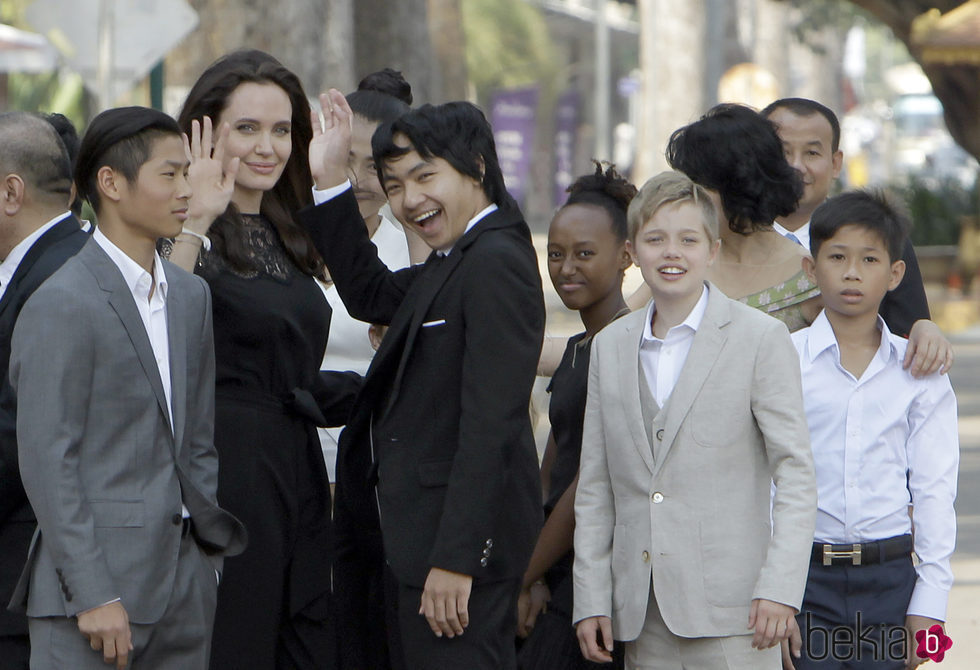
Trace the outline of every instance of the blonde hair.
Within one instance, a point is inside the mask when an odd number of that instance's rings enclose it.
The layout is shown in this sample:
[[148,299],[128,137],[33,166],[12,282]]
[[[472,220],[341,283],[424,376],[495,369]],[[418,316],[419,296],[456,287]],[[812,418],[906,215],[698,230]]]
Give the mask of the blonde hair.
[[649,179],[641,188],[630,204],[627,214],[629,239],[634,241],[641,227],[650,220],[660,208],[670,204],[688,202],[700,208],[705,231],[712,242],[719,238],[719,229],[716,209],[706,190],[692,181],[689,177],[678,171],[665,171]]

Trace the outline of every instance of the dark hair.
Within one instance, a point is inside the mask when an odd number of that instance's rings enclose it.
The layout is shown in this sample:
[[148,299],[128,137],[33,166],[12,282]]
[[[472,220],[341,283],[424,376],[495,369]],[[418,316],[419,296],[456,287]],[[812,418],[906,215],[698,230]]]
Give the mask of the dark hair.
[[806,117],[815,114],[820,114],[827,120],[830,125],[832,132],[831,150],[835,153],[839,150],[840,138],[840,124],[834,112],[822,104],[813,100],[802,98],[785,98],[774,101],[767,106],[759,113],[767,119],[778,109],[785,109],[798,116]]
[[595,171],[591,174],[580,176],[566,190],[570,195],[561,209],[574,205],[589,205],[603,208],[610,217],[613,231],[618,241],[625,241],[628,235],[627,212],[630,203],[637,192],[636,187],[621,176],[615,169],[613,164],[607,162],[605,172],[601,162],[594,159]]
[[712,108],[698,121],[676,130],[669,140],[666,156],[671,167],[683,172],[700,186],[718,191],[731,231],[742,234],[770,228],[775,218],[795,212],[803,190],[800,174],[786,161],[781,142],[772,123],[747,106],[734,104],[721,104]]
[[[518,211],[518,206],[506,190],[496,151],[491,127],[480,109],[468,102],[456,101],[435,106],[428,104],[408,112],[394,121],[380,124],[372,139],[372,150],[382,186],[384,186],[384,160],[404,155],[413,149],[424,159],[438,157],[447,161],[457,172],[481,182],[486,197],[502,210]],[[411,147],[402,147],[393,142],[396,134],[404,134],[408,139]]]
[[[43,118],[52,126],[59,136],[67,151],[71,169],[73,172],[79,148],[80,140],[75,127],[69,119],[60,113],[51,113],[49,114],[44,114]],[[71,211],[76,215],[80,215],[82,207],[82,202],[76,191],[74,199],[70,204]]]
[[51,127],[40,117],[32,113],[15,111],[0,114],[0,171],[4,174],[17,173],[33,191],[34,197],[51,203],[60,198],[66,206],[71,187],[72,174],[70,162],[65,147]]
[[[292,107],[291,132],[292,150],[283,172],[275,186],[263,195],[260,213],[270,220],[282,241],[287,254],[303,272],[316,276],[322,271],[323,263],[307,233],[293,221],[292,214],[312,202],[312,182],[307,151],[313,135],[309,103],[298,77],[271,55],[255,49],[242,49],[224,56],[213,63],[204,71],[190,91],[178,118],[179,127],[186,133],[190,133],[192,120],[208,116],[216,124],[234,91],[244,83],[274,84],[288,95]],[[212,225],[209,231],[214,251],[221,254],[234,269],[247,271],[253,269],[248,250],[248,241],[241,235],[240,213],[233,203]]]
[[98,172],[102,167],[107,166],[119,173],[129,182],[136,182],[141,166],[151,157],[154,144],[158,139],[169,136],[180,136],[180,130],[175,120],[161,111],[143,107],[132,106],[107,110],[96,116],[90,123],[80,144],[75,167],[75,182],[79,196],[90,203],[97,214],[101,211],[101,200],[98,189]]
[[411,88],[400,72],[389,68],[368,75],[361,80],[357,90],[346,96],[346,100],[355,114],[369,121],[380,123],[391,122],[410,110],[413,99]]
[[911,223],[905,208],[897,199],[880,190],[861,190],[843,193],[828,199],[817,208],[812,215],[810,227],[810,249],[812,256],[816,258],[822,243],[832,238],[842,226],[855,225],[863,228],[879,236],[887,248],[890,263],[900,259],[911,227]]

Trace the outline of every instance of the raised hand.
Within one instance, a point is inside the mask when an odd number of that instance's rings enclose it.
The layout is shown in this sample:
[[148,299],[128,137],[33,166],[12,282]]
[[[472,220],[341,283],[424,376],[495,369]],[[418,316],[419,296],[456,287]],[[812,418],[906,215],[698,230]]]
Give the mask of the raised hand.
[[342,93],[336,89],[330,89],[327,93],[319,95],[320,108],[323,118],[322,127],[317,110],[311,110],[311,118],[313,129],[313,137],[309,146],[309,159],[312,176],[317,189],[325,189],[342,184],[347,178],[348,165],[351,143],[353,113]]
[[205,115],[202,122],[192,120],[191,136],[183,135],[185,152],[190,165],[188,171],[188,178],[193,194],[189,201],[188,218],[184,227],[204,235],[213,221],[225,211],[232,197],[240,161],[238,157],[232,158],[225,166],[225,145],[230,132],[230,125],[224,122],[218,132],[217,141],[213,142],[212,120]]

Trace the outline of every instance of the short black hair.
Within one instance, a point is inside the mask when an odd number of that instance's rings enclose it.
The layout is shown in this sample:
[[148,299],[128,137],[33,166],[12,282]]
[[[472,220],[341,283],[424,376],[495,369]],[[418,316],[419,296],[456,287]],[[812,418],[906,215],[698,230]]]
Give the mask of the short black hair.
[[800,175],[786,160],[781,142],[772,123],[748,106],[733,104],[720,104],[711,109],[697,121],[675,131],[670,138],[666,153],[667,161],[672,168],[683,172],[699,186],[718,191],[731,231],[742,234],[769,229],[776,218],[794,213],[804,190]]
[[881,190],[873,189],[846,192],[830,198],[820,205],[813,213],[810,226],[810,247],[811,255],[816,258],[822,243],[834,236],[838,230],[847,225],[856,225],[878,235],[885,244],[891,262],[901,259],[903,250],[911,227],[910,220],[904,206],[892,196]]
[[18,174],[33,192],[33,197],[52,202],[61,200],[66,208],[71,189],[72,175],[71,166],[67,150],[53,128],[40,115],[19,111],[0,113],[0,170],[4,174]]
[[599,207],[606,211],[611,220],[613,232],[618,241],[626,241],[628,233],[627,213],[630,203],[637,193],[637,188],[620,175],[612,164],[606,164],[605,171],[600,161],[593,160],[595,167],[594,173],[578,177],[566,190],[570,194],[562,209],[574,205],[589,205]]
[[815,114],[820,114],[827,120],[830,125],[832,132],[831,150],[835,153],[839,150],[841,131],[839,121],[834,112],[824,105],[816,101],[804,98],[782,98],[771,103],[759,113],[767,119],[778,109],[785,109],[798,116],[806,117]]
[[411,87],[400,72],[389,68],[369,74],[361,80],[357,90],[347,95],[346,99],[354,114],[374,123],[384,123],[393,121],[410,110],[413,99]]
[[[502,210],[518,211],[518,206],[506,190],[495,147],[493,133],[489,123],[481,110],[469,102],[456,101],[437,105],[426,104],[403,115],[394,121],[380,124],[372,139],[372,150],[382,186],[384,186],[385,160],[402,156],[414,149],[425,160],[436,157],[447,161],[457,172],[481,182],[487,198]],[[395,144],[394,137],[401,133],[409,140],[410,146],[406,148]]]
[[[80,143],[80,139],[73,123],[65,115],[58,113],[49,113],[41,116],[55,129],[67,151],[70,164],[70,174],[73,174]],[[70,204],[71,211],[77,216],[81,214],[82,204],[81,200],[76,193],[73,200]]]
[[118,172],[130,182],[135,182],[141,167],[150,157],[155,141],[166,136],[181,136],[176,120],[160,111],[148,108],[132,106],[106,110],[95,117],[89,125],[80,145],[75,168],[75,181],[80,197],[89,201],[96,213],[100,212],[100,197],[98,193],[97,174],[104,165]]

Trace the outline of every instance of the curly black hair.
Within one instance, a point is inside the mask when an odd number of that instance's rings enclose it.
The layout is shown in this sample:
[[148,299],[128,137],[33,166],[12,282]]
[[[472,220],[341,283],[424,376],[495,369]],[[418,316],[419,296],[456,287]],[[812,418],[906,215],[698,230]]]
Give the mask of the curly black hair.
[[580,176],[565,190],[570,194],[562,208],[577,204],[586,204],[601,207],[609,214],[617,240],[622,241],[627,238],[627,210],[637,191],[636,187],[620,175],[613,164],[592,159],[596,169],[593,173]]
[[735,104],[722,104],[714,107],[697,121],[675,131],[669,141],[665,157],[671,167],[683,172],[699,185],[718,192],[731,230],[741,234],[768,229],[776,218],[790,214],[796,210],[804,189],[799,173],[786,161],[781,142],[772,123],[748,106]]

